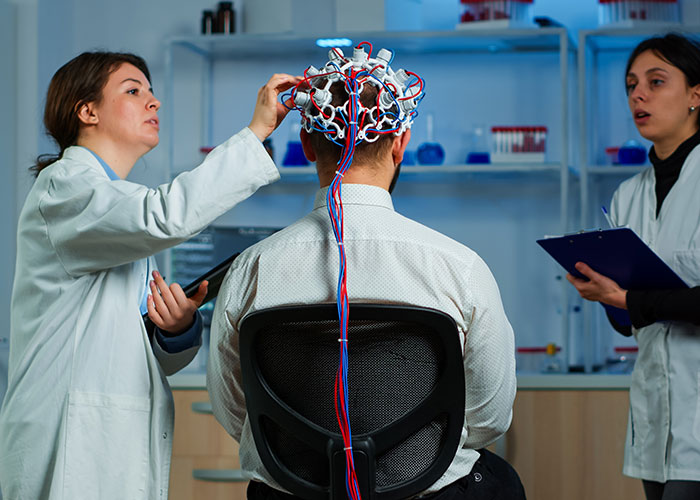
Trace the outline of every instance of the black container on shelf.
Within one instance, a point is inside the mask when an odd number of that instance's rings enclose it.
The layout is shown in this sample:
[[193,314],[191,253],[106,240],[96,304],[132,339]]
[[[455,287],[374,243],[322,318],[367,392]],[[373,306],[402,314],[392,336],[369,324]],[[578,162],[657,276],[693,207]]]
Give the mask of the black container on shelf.
[[216,21],[216,17],[213,10],[203,10],[202,14],[201,29],[201,34],[210,34],[216,32],[218,27]]
[[233,9],[233,2],[218,2],[217,21],[218,28],[217,32],[230,34],[235,32],[235,13]]

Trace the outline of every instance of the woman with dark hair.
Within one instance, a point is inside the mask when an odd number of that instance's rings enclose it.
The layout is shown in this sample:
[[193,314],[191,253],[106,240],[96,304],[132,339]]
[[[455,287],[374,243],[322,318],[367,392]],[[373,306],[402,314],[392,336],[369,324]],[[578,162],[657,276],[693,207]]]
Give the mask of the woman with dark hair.
[[[168,285],[158,273],[152,255],[192,237],[233,206],[280,176],[262,144],[288,111],[276,100],[279,93],[300,81],[290,75],[275,75],[260,89],[250,125],[213,150],[200,166],[175,178],[171,183],[152,189],[124,180],[138,159],[158,144],[160,102],[153,96],[147,64],[140,57],[130,54],[98,52],[81,54],[59,69],[50,81],[43,123],[60,148],[56,156],[40,157],[34,169],[38,174],[19,217],[16,268],[12,299],[8,390],[0,414],[0,488],[7,499],[167,499],[174,409],[166,377],[190,362],[201,344],[201,321],[196,311],[207,291],[205,284],[189,299],[177,284]],[[147,312],[157,327],[152,339],[146,331],[141,315]]]
[[649,156],[652,167],[622,183],[614,194],[611,206],[611,217],[615,224],[632,228],[691,288],[683,290],[625,290],[583,263],[577,263],[576,268],[590,280],[567,276],[584,298],[628,310],[632,326],[621,325],[611,320],[614,327],[624,335],[635,335],[639,348],[630,386],[630,410],[623,473],[642,479],[647,500],[700,499],[700,285],[700,110],[700,45],[676,33],[644,40],[630,55],[626,70],[626,88],[630,110],[640,134],[653,143]]

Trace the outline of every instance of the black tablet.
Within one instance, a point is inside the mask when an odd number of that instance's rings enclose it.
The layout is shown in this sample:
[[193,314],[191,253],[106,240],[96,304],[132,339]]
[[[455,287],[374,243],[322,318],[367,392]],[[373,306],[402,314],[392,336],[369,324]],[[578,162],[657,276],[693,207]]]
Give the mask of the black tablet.
[[209,281],[207,294],[204,299],[203,304],[208,302],[217,296],[222,283],[225,276],[232,263],[239,254],[240,256],[240,251],[232,255],[228,258],[211,269],[182,288],[187,297],[192,297],[197,291],[201,282],[205,280]]

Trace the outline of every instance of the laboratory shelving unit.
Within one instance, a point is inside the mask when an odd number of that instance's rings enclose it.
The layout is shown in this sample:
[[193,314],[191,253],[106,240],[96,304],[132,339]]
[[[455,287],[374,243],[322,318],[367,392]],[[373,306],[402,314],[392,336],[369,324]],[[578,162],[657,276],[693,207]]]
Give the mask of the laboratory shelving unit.
[[[569,55],[574,49],[565,28],[522,28],[518,29],[394,32],[367,32],[351,34],[353,40],[371,40],[375,47],[390,47],[403,55],[410,54],[483,53],[509,53],[560,52],[561,99],[559,103],[551,103],[561,107],[561,119],[557,126],[561,128],[561,161],[556,163],[467,165],[417,166],[405,167],[407,171],[417,172],[468,173],[561,173],[563,197],[561,201],[562,227],[566,227],[568,200],[563,186],[568,185],[569,131]],[[203,144],[213,144],[211,112],[214,106],[212,88],[213,65],[219,60],[230,59],[263,58],[274,56],[290,56],[305,61],[325,59],[328,49],[316,46],[315,41],[324,36],[260,35],[237,34],[232,36],[205,35],[169,39],[166,56],[167,100],[173,102],[172,90],[174,78],[173,60],[178,49],[184,49],[199,55],[205,63],[205,69],[202,73],[203,85],[203,96],[201,140]],[[313,167],[280,167],[281,175],[294,175],[315,174]],[[169,165],[173,165],[173,140],[169,139]],[[337,38],[337,33],[328,37]]]
[[[601,214],[600,205],[608,203],[615,187],[621,182],[647,168],[650,164],[625,166],[604,164],[600,161],[607,137],[599,131],[602,124],[617,120],[617,127],[630,129],[634,127],[620,125],[620,117],[611,115],[619,114],[629,116],[623,85],[625,60],[637,44],[649,37],[672,31],[696,36],[700,35],[700,28],[668,23],[630,27],[614,27],[579,31],[578,52],[578,76],[579,154],[580,198],[581,228],[606,227]],[[604,351],[605,337],[605,330],[614,336],[600,307],[584,301],[583,316],[584,324],[583,329],[585,352],[585,372],[592,372],[596,361],[593,349],[597,346]],[[612,58],[617,62],[613,67],[606,67],[606,58]],[[607,79],[610,71],[615,72],[611,88]],[[615,96],[602,95],[605,90]]]
[[[402,182],[429,183],[438,178],[447,183],[499,182],[514,185],[525,182],[541,182],[556,183],[558,196],[558,226],[550,229],[562,233],[573,229],[570,210],[572,189],[570,135],[570,104],[575,49],[565,28],[534,28],[399,32],[354,32],[348,35],[356,43],[363,40],[370,40],[377,51],[381,47],[393,48],[403,58],[407,56],[424,57],[451,55],[462,57],[469,55],[507,54],[519,58],[542,53],[557,59],[560,90],[556,96],[540,96],[557,115],[556,121],[547,124],[550,130],[556,130],[558,152],[553,160],[546,163],[478,164],[453,164],[437,166],[402,166]],[[278,61],[288,58],[300,61],[299,67],[313,61],[325,62],[329,48],[318,47],[315,42],[322,35],[300,36],[289,34],[264,35],[237,34],[233,35],[203,35],[173,38],[168,41],[166,52],[166,99],[170,106],[165,106],[169,127],[167,142],[170,176],[181,170],[176,164],[180,159],[176,151],[175,124],[174,113],[166,111],[176,104],[175,85],[182,77],[200,81],[192,87],[200,89],[196,97],[201,103],[197,120],[200,145],[213,145],[216,141],[214,113],[218,105],[214,96],[219,75],[217,64],[235,61]],[[563,352],[568,353],[570,296],[567,282],[563,279],[559,291],[560,328],[559,337]],[[279,167],[283,183],[290,185],[315,181],[315,168],[309,167]],[[198,60],[195,75],[176,62],[183,57]],[[538,76],[539,67],[532,65],[528,72]],[[270,64],[269,73],[280,70]],[[337,38],[340,34],[332,33],[329,38]],[[534,241],[526,241],[527,245],[535,245]],[[552,144],[550,132],[547,143]],[[455,88],[461,84],[454,81]]]

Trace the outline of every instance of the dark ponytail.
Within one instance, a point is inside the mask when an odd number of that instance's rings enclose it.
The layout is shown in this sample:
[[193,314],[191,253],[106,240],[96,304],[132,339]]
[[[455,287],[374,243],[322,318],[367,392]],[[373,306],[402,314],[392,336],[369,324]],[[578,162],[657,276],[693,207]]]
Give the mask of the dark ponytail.
[[87,103],[101,101],[102,93],[111,73],[125,63],[131,64],[143,72],[150,82],[150,75],[147,65],[141,57],[127,53],[103,52],[85,52],[68,62],[55,73],[48,87],[44,116],[44,124],[47,134],[55,141],[59,148],[59,154],[43,154],[38,157],[35,165],[30,168],[36,176],[45,168],[61,158],[65,149],[76,144],[80,130],[80,123],[77,113],[81,106]]

